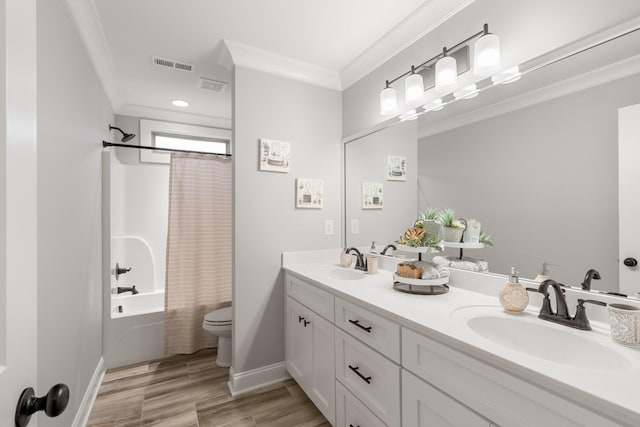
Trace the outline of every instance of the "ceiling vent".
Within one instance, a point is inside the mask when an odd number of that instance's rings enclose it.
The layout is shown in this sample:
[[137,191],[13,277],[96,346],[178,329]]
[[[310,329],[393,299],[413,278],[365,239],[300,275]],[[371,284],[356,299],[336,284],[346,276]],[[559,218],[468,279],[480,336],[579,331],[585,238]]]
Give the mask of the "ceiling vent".
[[219,81],[204,78],[200,78],[200,82],[199,87],[202,89],[212,91],[218,93],[224,93],[229,84]]
[[152,58],[154,65],[158,66],[158,67],[175,69],[189,72],[193,72],[195,68],[195,65],[187,63],[164,58],[157,57],[153,56]]

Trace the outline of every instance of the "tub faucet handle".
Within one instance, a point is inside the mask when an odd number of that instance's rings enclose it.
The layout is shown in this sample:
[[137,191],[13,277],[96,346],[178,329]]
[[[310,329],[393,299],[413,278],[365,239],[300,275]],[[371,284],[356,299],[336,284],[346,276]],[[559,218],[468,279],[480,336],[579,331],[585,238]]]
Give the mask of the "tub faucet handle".
[[132,270],[130,269],[132,268],[120,267],[118,262],[117,264],[116,262],[115,272],[115,276],[116,280],[118,280],[120,275],[122,275]]

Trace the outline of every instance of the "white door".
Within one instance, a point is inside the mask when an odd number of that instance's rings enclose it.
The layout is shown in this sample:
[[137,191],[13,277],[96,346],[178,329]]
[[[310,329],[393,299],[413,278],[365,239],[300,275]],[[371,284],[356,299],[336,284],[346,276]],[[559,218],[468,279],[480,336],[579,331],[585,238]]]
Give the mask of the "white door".
[[619,125],[618,137],[619,169],[619,270],[620,292],[630,295],[636,296],[640,289],[640,260],[640,197],[638,186],[640,179],[640,167],[638,167],[640,160],[640,104],[619,109],[618,119]]
[[[36,387],[37,373],[37,323],[36,224],[36,73],[36,0],[0,0],[0,24],[5,31],[0,31],[0,426],[14,427],[14,417],[16,405],[22,390],[27,387]],[[38,426],[35,415],[28,427]],[[48,391],[35,390],[39,397]]]

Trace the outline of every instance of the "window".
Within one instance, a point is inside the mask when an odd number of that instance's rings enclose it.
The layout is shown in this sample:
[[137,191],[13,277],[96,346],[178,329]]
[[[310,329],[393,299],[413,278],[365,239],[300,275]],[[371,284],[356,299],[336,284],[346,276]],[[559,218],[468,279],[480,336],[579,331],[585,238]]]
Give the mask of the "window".
[[[140,119],[141,145],[153,146],[162,148],[166,148],[223,154],[230,154],[231,146],[231,130],[216,128]],[[146,163],[169,163],[170,153],[156,151],[140,150],[140,161]]]

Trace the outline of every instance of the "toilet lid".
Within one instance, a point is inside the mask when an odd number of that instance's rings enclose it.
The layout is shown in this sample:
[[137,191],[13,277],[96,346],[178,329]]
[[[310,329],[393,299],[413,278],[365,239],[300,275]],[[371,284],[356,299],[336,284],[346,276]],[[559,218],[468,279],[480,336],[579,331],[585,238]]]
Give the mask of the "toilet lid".
[[205,315],[204,322],[206,324],[220,326],[230,325],[232,321],[232,316],[231,307],[227,307],[225,308],[219,309],[211,312]]

